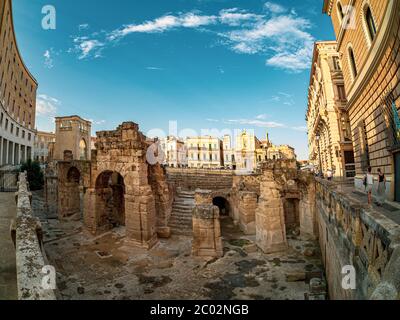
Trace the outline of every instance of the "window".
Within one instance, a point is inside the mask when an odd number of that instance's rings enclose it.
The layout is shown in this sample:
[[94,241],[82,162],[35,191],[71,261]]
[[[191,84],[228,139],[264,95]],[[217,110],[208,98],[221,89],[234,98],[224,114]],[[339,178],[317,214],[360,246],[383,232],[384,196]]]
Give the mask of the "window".
[[335,71],[340,71],[341,69],[340,64],[339,57],[334,57],[332,58],[333,62],[333,66]]
[[337,9],[340,22],[342,22],[342,21],[344,17],[343,7],[342,6],[340,2],[337,2]]
[[350,67],[353,78],[353,81],[356,78],[358,73],[357,70],[356,62],[354,52],[352,48],[350,46],[348,50],[348,51]]
[[338,94],[338,99],[344,101],[342,100],[346,100],[346,94],[345,90],[344,85],[339,85],[337,86]]
[[368,5],[365,11],[365,21],[368,33],[369,39],[372,42],[374,40],[377,33],[377,29],[376,26],[372,13],[371,9]]

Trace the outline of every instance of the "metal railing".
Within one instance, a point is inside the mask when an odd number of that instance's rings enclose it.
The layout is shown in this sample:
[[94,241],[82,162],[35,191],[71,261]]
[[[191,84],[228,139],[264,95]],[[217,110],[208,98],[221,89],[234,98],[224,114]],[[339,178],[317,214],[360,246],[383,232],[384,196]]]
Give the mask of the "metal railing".
[[0,192],[14,192],[18,191],[18,171],[14,170],[0,170]]

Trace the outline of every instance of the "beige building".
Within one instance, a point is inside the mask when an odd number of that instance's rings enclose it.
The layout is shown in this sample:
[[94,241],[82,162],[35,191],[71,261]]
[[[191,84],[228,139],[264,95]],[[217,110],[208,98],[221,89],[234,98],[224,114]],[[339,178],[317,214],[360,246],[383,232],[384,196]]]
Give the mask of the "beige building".
[[54,148],[54,160],[91,160],[91,122],[85,120],[78,116],[74,115],[75,116],[60,117],[56,117],[56,142]]
[[266,160],[296,160],[297,158],[294,148],[288,145],[277,145],[273,144],[269,137],[269,133],[266,134],[266,139],[261,141],[260,149],[257,150],[257,161],[258,163],[262,162]]
[[235,148],[236,170],[242,170],[252,172],[257,168],[257,150],[261,150],[261,143],[257,137],[255,136],[254,132],[248,132],[246,129],[236,136],[235,145],[234,150]]
[[43,164],[43,163],[47,163],[51,160],[52,156],[51,152],[52,146],[55,142],[56,136],[55,134],[51,132],[47,132],[37,131],[35,138],[34,149],[34,160],[35,160]]
[[224,166],[223,155],[222,141],[218,138],[213,137],[209,136],[205,136],[201,137],[188,137],[186,140],[186,146],[188,153],[188,168],[212,168],[219,169]]
[[33,156],[33,150],[35,131],[36,97],[36,93],[38,85],[35,79],[30,73],[23,61],[18,49],[13,21],[12,4],[12,0],[0,0],[0,167],[6,165],[17,165],[25,161]]
[[188,159],[186,147],[184,141],[172,136],[168,136],[167,138],[160,139],[161,147],[164,152],[164,160],[163,164],[171,167],[176,168],[187,167],[188,163]]
[[400,124],[397,122],[400,104],[400,41],[399,33],[400,23],[400,1],[396,0],[324,0],[323,11],[331,17],[337,40],[337,48],[343,63],[343,73],[348,102],[346,107],[350,120],[355,157],[357,175],[355,181],[357,187],[363,188],[362,183],[363,175],[370,165],[375,175],[380,167],[385,174],[388,181],[388,196],[390,200],[400,201]]
[[308,107],[306,117],[308,129],[309,159],[318,170],[326,175],[328,170],[332,170],[335,178],[341,179],[346,178],[353,178],[355,174],[354,156],[349,118],[346,109],[347,102],[340,56],[336,50],[337,44],[334,40],[315,43],[308,96]]

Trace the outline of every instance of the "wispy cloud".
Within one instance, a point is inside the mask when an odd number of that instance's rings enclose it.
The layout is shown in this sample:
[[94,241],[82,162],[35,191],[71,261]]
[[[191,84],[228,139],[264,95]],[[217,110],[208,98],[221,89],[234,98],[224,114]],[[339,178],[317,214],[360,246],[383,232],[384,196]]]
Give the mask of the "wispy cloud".
[[278,94],[271,97],[270,101],[277,102],[281,103],[281,104],[289,106],[293,106],[295,103],[294,98],[293,100],[293,95],[283,92],[278,92]]
[[62,103],[57,99],[52,97],[45,94],[40,94],[37,96],[36,107],[36,111],[39,116],[55,116],[57,112],[57,110],[58,106]]
[[256,115],[256,119],[260,120],[264,120],[268,118],[268,115],[266,114],[261,114],[257,116]]
[[147,70],[154,71],[163,71],[164,69],[165,68],[150,66],[146,67]]
[[[79,59],[97,58],[102,56],[102,52],[105,47],[119,43],[123,38],[136,33],[145,33],[150,34],[166,32],[179,29],[192,29],[202,31],[206,30],[219,38],[219,42],[235,52],[242,54],[259,54],[266,57],[265,64],[274,67],[292,72],[298,72],[308,68],[312,53],[314,38],[309,32],[311,25],[310,21],[298,16],[294,10],[272,2],[265,2],[263,15],[238,8],[229,8],[221,10],[214,15],[205,15],[198,11],[175,14],[170,13],[145,22],[128,24],[108,32],[93,33],[85,37],[73,37],[74,45],[71,51],[77,53]],[[219,27],[218,31],[210,29],[214,26]]]
[[209,122],[214,122],[215,123],[220,121],[217,119],[209,118],[205,120]]
[[86,23],[82,24],[81,23],[78,27],[79,31],[85,30],[89,29],[90,25]]
[[44,59],[44,64],[46,68],[51,69],[54,67],[53,52],[53,48],[46,50],[43,55]]
[[264,5],[265,9],[270,12],[273,13],[277,14],[284,13],[288,10],[287,9],[283,7],[284,6],[271,2],[266,2]]

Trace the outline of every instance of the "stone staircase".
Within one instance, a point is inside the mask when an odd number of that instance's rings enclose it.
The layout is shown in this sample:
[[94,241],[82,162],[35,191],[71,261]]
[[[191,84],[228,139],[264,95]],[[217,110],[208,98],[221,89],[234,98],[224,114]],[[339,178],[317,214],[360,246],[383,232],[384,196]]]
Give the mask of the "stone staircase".
[[194,192],[186,191],[178,191],[175,197],[173,205],[171,217],[169,222],[169,226],[171,229],[171,234],[176,235],[181,235],[192,236],[192,211],[195,205]]

